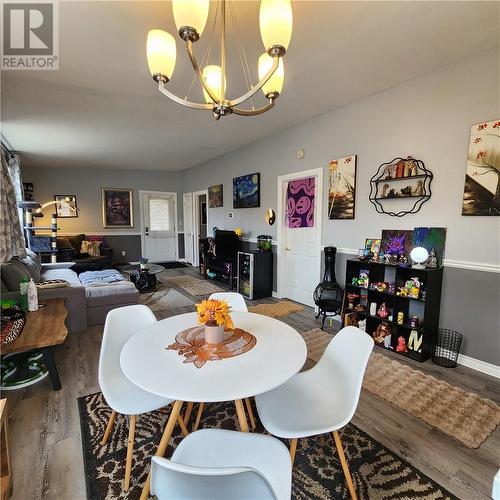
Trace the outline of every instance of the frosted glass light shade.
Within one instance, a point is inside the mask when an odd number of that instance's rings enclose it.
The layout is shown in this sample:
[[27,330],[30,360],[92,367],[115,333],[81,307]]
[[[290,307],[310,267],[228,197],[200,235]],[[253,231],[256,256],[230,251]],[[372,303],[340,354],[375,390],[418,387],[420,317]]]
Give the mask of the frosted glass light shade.
[[176,60],[176,43],[174,37],[167,32],[161,30],[155,29],[150,31],[149,32],[147,38],[147,58],[150,71],[152,75],[159,74],[163,75],[170,79],[174,71]]
[[261,0],[259,22],[260,20],[260,31],[264,46],[266,51],[274,45],[280,45],[287,49],[291,38],[293,21],[292,9],[290,0]]
[[[276,92],[281,93],[284,81],[284,69],[283,60],[284,59],[280,58],[278,66],[275,72],[262,88],[263,93],[267,97],[268,94]],[[263,78],[271,68],[273,64],[273,58],[266,52],[259,57],[258,66],[259,81]]]
[[172,4],[175,23],[178,30],[183,27],[188,26],[194,28],[200,37],[204,29],[207,21],[209,10],[209,0],[173,0]]
[[[207,85],[215,96],[216,96],[219,101],[221,97],[221,67],[217,65],[210,65],[203,68],[202,75]],[[211,98],[203,87],[203,91],[206,103],[211,103],[213,102]],[[226,83],[225,76],[224,78],[224,88]]]
[[410,257],[413,262],[413,267],[416,268],[424,268],[423,262],[424,263],[425,263],[429,257],[429,254],[427,250],[423,247],[416,247],[412,249],[410,253]]

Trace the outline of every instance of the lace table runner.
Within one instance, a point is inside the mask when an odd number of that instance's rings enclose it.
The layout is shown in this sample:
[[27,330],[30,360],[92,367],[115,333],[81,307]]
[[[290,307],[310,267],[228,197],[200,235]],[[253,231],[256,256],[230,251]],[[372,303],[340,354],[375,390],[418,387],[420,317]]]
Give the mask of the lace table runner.
[[185,358],[184,363],[193,363],[197,368],[201,368],[207,361],[215,361],[233,357],[240,355],[252,349],[256,344],[256,338],[250,333],[238,328],[224,332],[224,340],[219,344],[209,344],[205,343],[205,338],[204,325],[199,325],[182,331],[176,335],[174,343],[166,347],[166,349],[177,350],[179,355],[184,355]]

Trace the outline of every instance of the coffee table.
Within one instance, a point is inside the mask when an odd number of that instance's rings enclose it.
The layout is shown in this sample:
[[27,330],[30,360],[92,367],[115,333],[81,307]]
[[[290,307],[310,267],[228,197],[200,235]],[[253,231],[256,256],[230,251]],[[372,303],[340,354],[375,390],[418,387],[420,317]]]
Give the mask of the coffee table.
[[166,269],[162,266],[157,264],[148,264],[147,268],[142,268],[138,265],[130,265],[122,267],[120,270],[130,275],[130,279],[140,293],[145,293],[155,291],[157,280],[155,275],[164,271]]
[[[209,361],[199,369],[192,363],[184,363],[185,358],[176,351],[165,348],[174,342],[177,334],[183,330],[197,324],[197,313],[188,313],[167,318],[145,328],[130,338],[121,351],[120,364],[125,376],[133,383],[144,390],[163,397],[175,400],[164,432],[157,450],[157,455],[163,456],[184,402],[199,402],[234,401],[241,431],[249,432],[243,405],[243,399],[269,391],[283,384],[299,371],[306,361],[307,351],[306,345],[301,335],[288,325],[276,319],[250,312],[233,312],[231,316],[236,327],[251,333],[257,340],[253,348],[241,355],[216,361]],[[146,499],[149,492],[149,475],[141,497]]]
[[43,356],[43,360],[47,366],[48,371],[52,384],[54,390],[59,390],[61,385],[52,350],[52,347],[63,343],[67,337],[68,331],[65,325],[65,319],[67,315],[67,310],[64,304],[65,299],[49,299],[40,301],[41,306],[38,311],[26,313],[26,322],[21,333],[16,339],[11,342],[1,346],[1,354],[22,353],[35,350],[40,350]]

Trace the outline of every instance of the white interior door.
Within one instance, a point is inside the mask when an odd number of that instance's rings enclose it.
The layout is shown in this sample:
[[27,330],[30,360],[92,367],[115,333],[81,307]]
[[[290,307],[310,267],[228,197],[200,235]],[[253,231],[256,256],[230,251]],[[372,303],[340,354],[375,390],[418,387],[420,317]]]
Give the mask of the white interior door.
[[183,206],[184,228],[184,238],[185,258],[186,262],[193,264],[194,262],[195,248],[194,250],[193,223],[193,193],[183,193]]
[[142,233],[141,231],[142,253],[143,257],[147,258],[152,262],[158,262],[175,261],[178,257],[178,250],[176,224],[176,193],[152,192],[145,192],[141,191],[140,196]]
[[[314,306],[313,297],[313,292],[319,281],[321,250],[321,197],[322,173],[315,170],[316,175],[309,175],[305,172],[282,177],[278,180],[281,201],[279,222],[278,247],[278,291],[279,295],[310,306]],[[314,227],[308,227],[292,228],[288,227],[286,214],[287,206],[286,194],[289,180],[316,176],[315,186]]]

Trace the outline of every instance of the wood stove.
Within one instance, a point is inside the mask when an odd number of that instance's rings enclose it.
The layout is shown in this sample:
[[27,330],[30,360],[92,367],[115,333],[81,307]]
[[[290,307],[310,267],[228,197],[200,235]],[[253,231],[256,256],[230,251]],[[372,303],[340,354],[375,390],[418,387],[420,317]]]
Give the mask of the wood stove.
[[342,287],[338,283],[335,276],[335,263],[337,248],[332,246],[329,246],[324,248],[325,260],[325,268],[323,282],[319,283],[313,293],[313,299],[318,309],[316,320],[321,315],[323,316],[321,329],[323,329],[325,321],[327,316],[333,316],[341,313],[344,294]]

